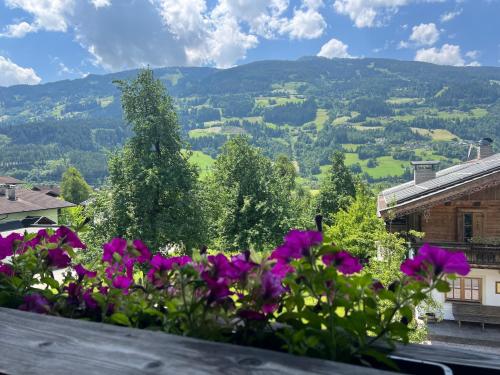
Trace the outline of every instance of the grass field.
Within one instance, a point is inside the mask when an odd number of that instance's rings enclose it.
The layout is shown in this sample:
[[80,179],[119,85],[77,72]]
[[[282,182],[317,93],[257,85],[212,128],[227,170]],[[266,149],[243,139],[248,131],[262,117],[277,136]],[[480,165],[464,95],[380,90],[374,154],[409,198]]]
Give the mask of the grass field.
[[[259,97],[255,98],[255,102],[256,106],[263,107],[282,105],[288,103],[296,103],[304,101],[306,99],[295,97],[286,98],[284,97],[280,97],[276,96],[278,97]],[[275,102],[274,104],[270,104],[270,100],[274,100]]]
[[320,131],[325,125],[328,120],[328,113],[326,109],[317,109],[316,117],[314,121],[316,125],[317,130]]
[[431,137],[433,141],[450,141],[456,139],[460,139],[457,136],[445,129],[434,129],[428,130],[430,129],[414,128],[412,126],[411,130],[415,133],[426,136],[430,136]]
[[417,103],[422,101],[424,99],[419,98],[415,98],[397,97],[392,97],[388,99],[387,98],[386,103],[393,105],[402,105],[410,103]]
[[200,176],[203,177],[210,173],[211,168],[212,168],[215,161],[211,156],[204,153],[200,151],[193,151],[190,159],[189,160],[192,164],[197,165],[200,170]]
[[347,122],[351,117],[349,116],[340,116],[342,117],[335,118],[333,121],[333,125],[341,125]]

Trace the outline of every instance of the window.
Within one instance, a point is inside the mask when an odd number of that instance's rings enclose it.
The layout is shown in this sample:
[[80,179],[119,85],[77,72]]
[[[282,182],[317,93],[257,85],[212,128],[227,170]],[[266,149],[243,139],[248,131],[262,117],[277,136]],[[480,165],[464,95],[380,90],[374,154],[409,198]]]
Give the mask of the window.
[[464,213],[463,229],[464,237],[464,241],[468,242],[472,239],[473,235],[473,213]]
[[[481,302],[481,278],[458,278],[454,280],[450,280],[450,285],[451,289],[446,295],[446,300],[452,300],[474,302]],[[498,283],[497,284],[497,291],[498,289]]]
[[500,281],[497,281],[496,284],[496,294],[500,294]]

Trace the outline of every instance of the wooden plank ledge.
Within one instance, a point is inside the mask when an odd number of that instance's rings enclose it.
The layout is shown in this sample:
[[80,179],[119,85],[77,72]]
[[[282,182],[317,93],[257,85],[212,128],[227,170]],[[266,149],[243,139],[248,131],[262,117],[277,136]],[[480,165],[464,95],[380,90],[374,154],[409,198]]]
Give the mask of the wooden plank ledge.
[[295,356],[287,354],[259,349],[205,341],[157,332],[129,328],[91,322],[34,314],[10,309],[0,308],[0,373],[10,375],[79,375],[102,374],[120,375],[133,374],[226,374],[230,375],[249,374],[297,374],[381,375],[390,373],[383,371],[334,362]]

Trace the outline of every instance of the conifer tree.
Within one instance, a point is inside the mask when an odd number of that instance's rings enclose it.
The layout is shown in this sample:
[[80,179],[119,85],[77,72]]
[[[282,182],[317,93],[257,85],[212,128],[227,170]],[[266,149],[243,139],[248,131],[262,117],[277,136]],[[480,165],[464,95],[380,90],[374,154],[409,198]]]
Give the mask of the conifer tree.
[[61,194],[63,198],[67,201],[72,203],[79,204],[88,199],[91,193],[92,193],[92,189],[87,183],[79,171],[74,167],[69,167],[64,173],[62,177],[61,186]]

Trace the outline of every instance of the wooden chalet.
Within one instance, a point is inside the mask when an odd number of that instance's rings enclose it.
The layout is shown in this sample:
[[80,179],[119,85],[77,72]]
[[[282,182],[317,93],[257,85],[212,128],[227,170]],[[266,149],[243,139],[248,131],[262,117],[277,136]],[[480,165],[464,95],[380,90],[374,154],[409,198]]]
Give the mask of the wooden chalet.
[[[478,142],[478,158],[438,171],[439,161],[424,161],[412,162],[414,169],[414,180],[382,191],[378,198],[378,214],[386,220],[388,230],[405,234],[416,250],[424,241],[448,249],[464,251],[473,269],[468,276],[454,280],[452,291],[439,298],[444,304],[444,317],[449,319],[477,321],[481,323],[500,323],[500,154],[494,154],[491,147],[492,140],[488,138]],[[420,239],[411,235],[411,230],[423,232],[424,236]]]

